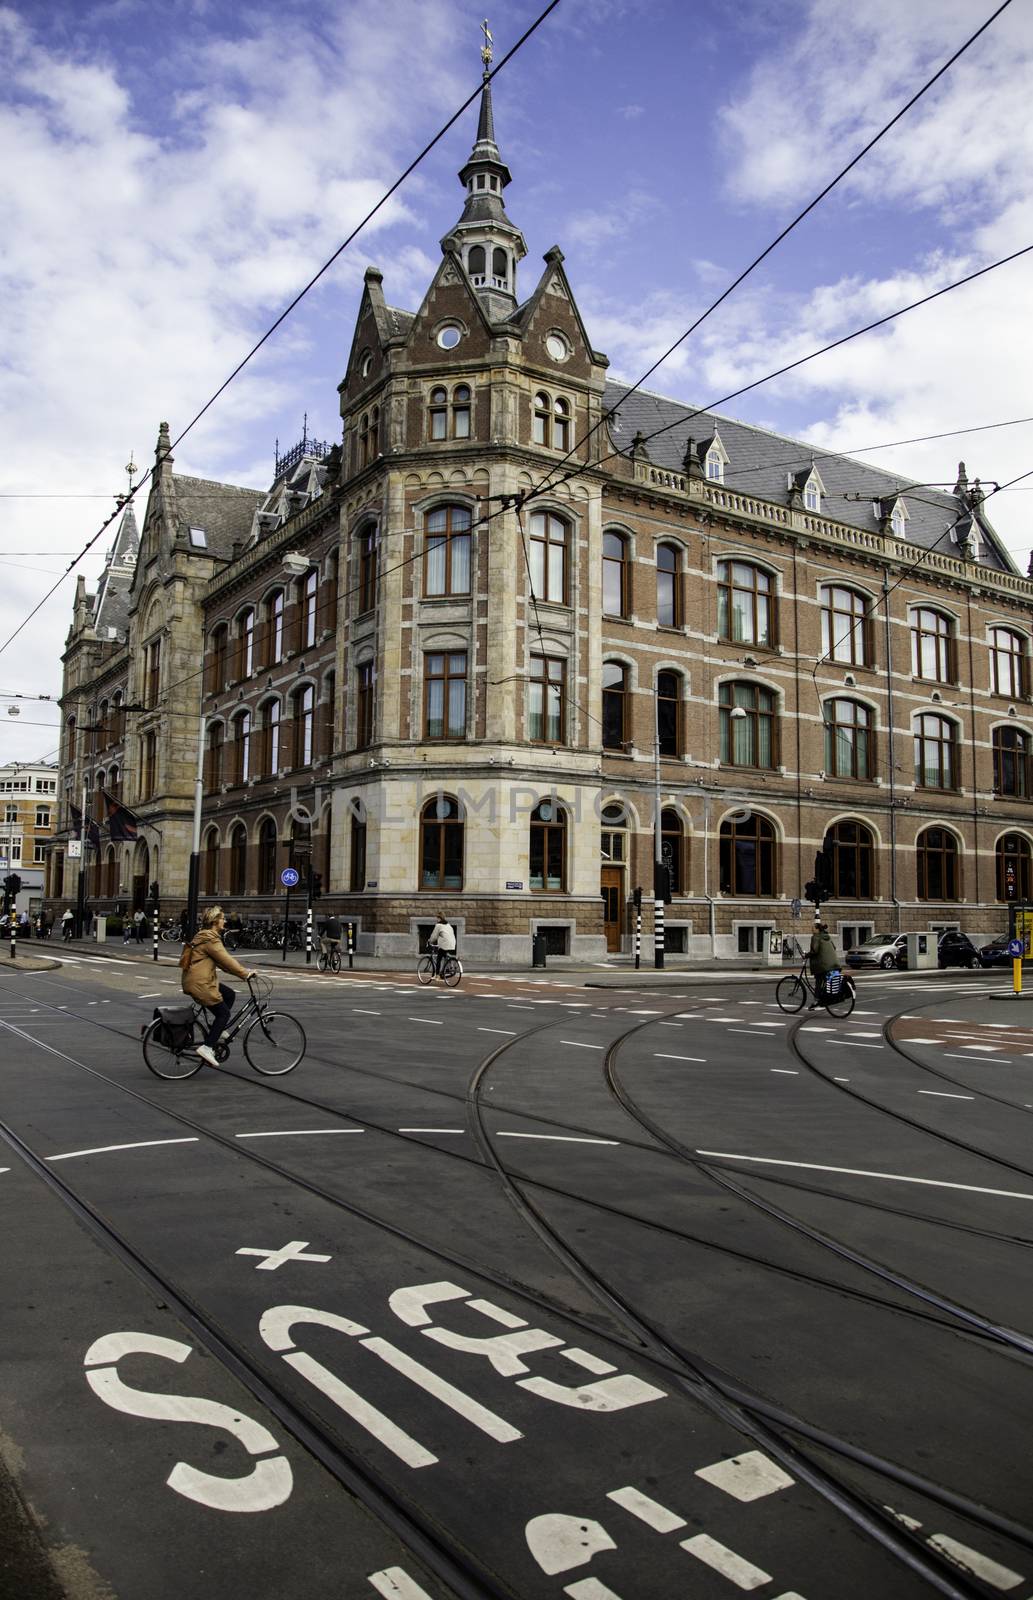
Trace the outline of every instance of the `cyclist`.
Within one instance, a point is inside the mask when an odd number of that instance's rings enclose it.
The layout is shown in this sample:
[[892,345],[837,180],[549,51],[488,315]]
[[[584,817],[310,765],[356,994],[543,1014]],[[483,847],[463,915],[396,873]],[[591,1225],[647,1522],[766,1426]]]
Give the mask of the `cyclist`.
[[234,990],[217,980],[218,967],[247,981],[255,974],[240,965],[226,949],[221,938],[226,918],[219,905],[205,909],[202,915],[200,929],[184,947],[181,963],[183,992],[212,1012],[212,1021],[207,1030],[204,1042],[196,1048],[199,1057],[213,1067],[218,1065],[214,1048],[229,1020],[236,996]]
[[809,955],[809,969],[815,980],[815,998],[808,1009],[815,1009],[824,1005],[827,997],[826,988],[828,975],[839,968],[839,958],[825,922],[820,922],[815,925],[811,940]]
[[342,936],[341,924],[336,915],[332,914],[323,923],[320,935],[320,949],[322,955],[327,956],[334,950],[340,951]]
[[455,932],[443,913],[438,911],[435,925],[427,941],[427,947],[434,961],[434,977],[441,977],[445,956],[455,953],[456,947]]

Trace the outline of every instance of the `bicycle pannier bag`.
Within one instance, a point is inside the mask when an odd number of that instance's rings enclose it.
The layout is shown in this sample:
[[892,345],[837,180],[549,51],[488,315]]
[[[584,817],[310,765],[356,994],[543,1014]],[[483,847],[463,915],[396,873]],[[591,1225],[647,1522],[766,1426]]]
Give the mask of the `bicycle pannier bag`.
[[826,989],[827,993],[830,997],[834,997],[840,994],[842,986],[842,974],[840,970],[834,969],[828,974],[826,982]]
[[178,1007],[164,1006],[159,1008],[154,1008],[154,1018],[158,1023],[154,1036],[157,1043],[174,1050],[182,1050],[192,1042],[194,1015],[192,1007]]

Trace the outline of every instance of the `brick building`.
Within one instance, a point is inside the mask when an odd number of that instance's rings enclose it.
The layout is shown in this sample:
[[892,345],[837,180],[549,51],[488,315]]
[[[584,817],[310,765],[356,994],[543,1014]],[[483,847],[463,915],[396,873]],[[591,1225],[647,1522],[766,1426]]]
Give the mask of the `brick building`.
[[524,959],[539,927],[554,950],[592,958],[628,944],[630,890],[651,884],[658,771],[662,849],[672,880],[667,945],[691,955],[748,953],[793,924],[792,906],[825,850],[833,931],[848,945],[873,931],[954,926],[989,934],[1003,926],[1007,896],[1030,897],[1033,584],[1015,570],[962,466],[952,494],[642,391],[627,398],[592,345],[556,247],[525,299],[516,290],[525,241],[504,208],[510,174],[497,148],[486,84],[475,145],[460,175],[466,199],[421,306],[405,312],[386,303],[381,271],[369,268],[340,395],[342,438],[330,448],[307,437],[278,460],[268,493],[175,475],[163,423],[141,535],[127,509],[97,597],[80,586],[65,659],[62,793],[121,794],[141,824],[135,844],[102,843],[90,890],[96,905],[141,898],[157,878],[165,908],[184,900],[199,730],[204,742],[200,893],[259,916],[280,912],[279,870],[290,861],[315,868],[328,906],[360,923],[360,948],[408,956],[439,908],[457,924],[464,953]]
[[46,762],[11,762],[0,767],[0,804],[3,808],[0,836],[0,879],[11,873],[20,876],[22,885],[16,900],[16,909],[34,915],[42,904],[47,851],[58,821],[58,765]]

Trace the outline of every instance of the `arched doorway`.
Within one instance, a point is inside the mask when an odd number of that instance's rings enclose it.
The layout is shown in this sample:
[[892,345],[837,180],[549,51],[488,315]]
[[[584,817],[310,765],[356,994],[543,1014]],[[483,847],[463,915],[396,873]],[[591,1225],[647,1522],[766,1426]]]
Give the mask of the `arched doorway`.
[[133,910],[144,910],[150,881],[150,854],[146,841],[140,840],[137,844],[133,860],[132,905]]

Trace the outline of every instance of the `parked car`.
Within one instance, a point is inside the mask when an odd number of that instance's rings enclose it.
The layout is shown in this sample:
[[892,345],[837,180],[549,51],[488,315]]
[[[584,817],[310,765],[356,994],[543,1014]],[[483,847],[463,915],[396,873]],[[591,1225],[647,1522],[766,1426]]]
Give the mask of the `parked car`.
[[978,955],[981,966],[985,968],[995,966],[1010,966],[1013,961],[1008,948],[1010,941],[1009,934],[1002,934],[994,937],[982,945],[978,951]]
[[940,969],[954,966],[968,968],[975,968],[981,963],[978,950],[968,935],[958,930],[948,930],[941,937],[938,944],[937,963]]
[[883,934],[874,936],[849,951],[846,958],[847,965],[851,967],[876,967],[886,969],[903,968],[906,964],[906,935]]

